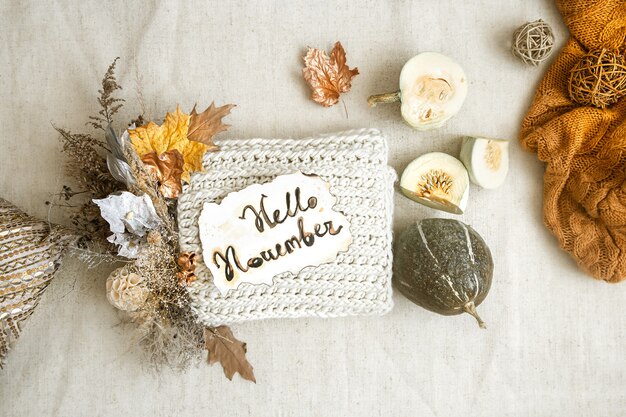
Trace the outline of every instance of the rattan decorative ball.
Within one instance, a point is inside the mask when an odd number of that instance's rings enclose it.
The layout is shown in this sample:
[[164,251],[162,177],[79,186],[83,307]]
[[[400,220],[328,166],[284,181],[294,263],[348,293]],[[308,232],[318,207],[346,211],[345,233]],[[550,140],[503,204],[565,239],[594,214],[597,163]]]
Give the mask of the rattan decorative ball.
[[599,108],[604,108],[615,103],[626,94],[626,60],[624,56],[605,49],[590,52],[578,61],[571,71],[569,82],[569,94],[572,100],[583,105],[592,105]]
[[526,64],[536,66],[547,58],[552,51],[554,43],[554,36],[551,28],[547,23],[540,19],[533,22],[526,23],[515,31],[513,38],[512,51],[514,55],[518,57]]

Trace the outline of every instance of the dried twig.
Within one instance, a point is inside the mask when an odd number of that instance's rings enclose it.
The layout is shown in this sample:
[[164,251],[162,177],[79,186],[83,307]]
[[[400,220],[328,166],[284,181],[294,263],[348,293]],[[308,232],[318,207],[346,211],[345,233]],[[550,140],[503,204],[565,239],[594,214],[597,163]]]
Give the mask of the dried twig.
[[158,189],[158,185],[155,179],[144,169],[143,164],[134,149],[129,146],[124,151],[126,159],[129,165],[130,170],[136,181],[136,183],[130,187],[130,191],[138,195],[145,194],[149,196],[152,201],[158,216],[162,221],[165,234],[164,238],[177,250],[178,244],[178,239],[176,223],[171,213],[167,202]]
[[103,264],[112,264],[124,262],[127,263],[132,261],[128,259],[113,255],[105,251],[109,248],[100,248],[97,243],[95,244],[78,244],[67,247],[70,255],[74,256],[87,265],[88,269],[93,269]]
[[[135,94],[141,112],[137,119],[142,120],[150,115],[147,114],[147,108],[145,103],[145,99],[143,95],[143,78],[139,72],[139,67],[137,63],[137,58],[135,54],[133,61],[134,67]],[[143,123],[139,124],[136,124],[137,127],[143,124]]]

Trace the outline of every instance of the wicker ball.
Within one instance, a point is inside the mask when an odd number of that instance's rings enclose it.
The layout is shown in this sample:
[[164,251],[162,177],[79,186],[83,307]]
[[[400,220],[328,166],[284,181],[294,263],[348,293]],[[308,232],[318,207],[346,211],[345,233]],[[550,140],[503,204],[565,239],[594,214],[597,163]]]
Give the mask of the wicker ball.
[[513,36],[512,52],[526,64],[536,66],[547,58],[552,51],[554,42],[554,36],[551,28],[547,23],[540,19],[526,24],[517,29]]
[[615,103],[626,94],[626,61],[625,56],[603,49],[590,52],[578,61],[571,71],[569,82],[569,94],[572,100],[583,105],[592,105],[600,108],[604,108]]

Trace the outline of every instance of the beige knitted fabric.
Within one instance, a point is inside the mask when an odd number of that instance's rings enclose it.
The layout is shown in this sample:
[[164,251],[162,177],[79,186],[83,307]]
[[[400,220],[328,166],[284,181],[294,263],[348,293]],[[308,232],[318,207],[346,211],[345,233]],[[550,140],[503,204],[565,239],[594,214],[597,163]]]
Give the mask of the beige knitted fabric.
[[522,144],[526,149],[536,152],[540,160],[546,162],[544,181],[544,222],[557,238],[562,248],[572,255],[580,267],[596,279],[617,282],[626,278],[626,100],[622,99],[611,107],[604,109],[588,106],[579,106],[569,98],[568,83],[571,69],[589,51],[604,48],[623,53],[626,39],[626,3],[622,0],[556,0],[572,36],[542,80],[533,103],[523,122],[520,136]]
[[51,229],[46,222],[30,217],[5,200],[0,198],[0,366],[7,353],[11,342],[18,338],[22,324],[33,312],[59,265],[59,259],[64,249],[74,237],[71,233],[59,226],[53,225]]
[[[198,253],[200,261],[196,270],[199,279],[189,287],[193,311],[204,324],[212,326],[256,319],[292,317],[331,317],[367,314],[384,314],[392,308],[391,294],[393,184],[396,177],[394,171],[387,166],[387,145],[383,136],[377,130],[360,130],[299,140],[280,139],[223,140],[219,142],[220,152],[206,153],[203,163],[206,173],[193,173],[190,184],[179,199],[179,221],[181,250]],[[197,222],[204,202],[219,202],[230,192],[237,191],[255,183],[266,183],[279,175],[297,172],[318,175],[331,184],[331,192],[337,199],[335,209],[343,213],[350,222],[353,241],[348,250],[339,254],[334,262],[304,269],[298,274],[285,273],[275,276],[271,286],[244,284],[222,296],[213,284],[210,273],[202,261],[202,251]]]

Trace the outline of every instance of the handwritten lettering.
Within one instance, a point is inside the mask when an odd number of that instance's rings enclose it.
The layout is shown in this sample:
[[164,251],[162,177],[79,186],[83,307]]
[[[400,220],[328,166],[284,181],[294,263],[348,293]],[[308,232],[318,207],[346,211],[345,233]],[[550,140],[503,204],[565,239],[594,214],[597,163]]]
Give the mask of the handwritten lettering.
[[271,220],[265,207],[265,200],[268,196],[264,194],[261,195],[258,211],[254,206],[250,205],[245,206],[239,219],[246,220],[246,211],[251,210],[255,218],[254,222],[255,226],[260,233],[264,232],[266,223],[271,228],[283,223],[290,217],[294,217],[300,212],[304,212],[310,209],[314,209],[317,205],[318,200],[316,196],[309,197],[305,206],[302,205],[300,197],[301,193],[300,187],[297,187],[294,192],[295,198],[295,207],[292,208],[291,193],[289,192],[286,193],[286,210],[284,215],[281,220],[281,212],[277,209],[273,211]]
[[298,217],[298,237],[293,236],[281,243],[276,243],[274,252],[270,249],[262,250],[259,255],[251,258],[246,262],[247,267],[244,267],[241,263],[234,247],[229,245],[224,254],[218,249],[214,251],[213,260],[215,265],[219,270],[224,265],[224,274],[226,279],[230,282],[233,278],[235,274],[235,268],[242,273],[246,273],[251,268],[257,268],[262,266],[264,262],[268,262],[276,260],[283,256],[293,253],[296,245],[301,249],[303,242],[305,246],[311,246],[315,244],[317,238],[321,238],[327,235],[338,235],[344,227],[341,225],[335,229],[332,221],[327,221],[322,224],[314,224],[312,233],[305,230],[303,217]]
[[338,253],[347,250],[352,241],[348,221],[344,215],[333,209],[336,199],[330,192],[330,186],[318,176],[296,173],[278,177],[270,183],[252,185],[241,191],[229,194],[219,203],[205,203],[199,221],[200,236],[203,248],[203,260],[211,273],[216,286],[223,295],[243,282],[258,284],[271,284],[274,276],[289,271],[296,274],[303,268],[329,262],[335,259]]

